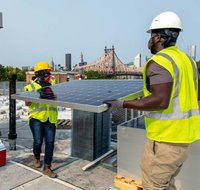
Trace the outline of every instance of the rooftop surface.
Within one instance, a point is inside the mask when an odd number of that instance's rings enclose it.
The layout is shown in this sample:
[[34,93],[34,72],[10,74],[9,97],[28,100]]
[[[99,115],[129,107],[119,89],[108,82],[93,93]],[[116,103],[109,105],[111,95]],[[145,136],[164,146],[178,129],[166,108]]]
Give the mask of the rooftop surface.
[[8,190],[12,189],[15,190],[26,189],[33,190],[37,189],[41,190],[45,189],[74,190],[104,190],[108,189],[113,183],[114,176],[116,175],[116,168],[112,166],[113,159],[114,161],[117,156],[114,156],[85,171],[82,170],[83,167],[90,163],[90,161],[84,160],[70,156],[71,129],[57,129],[55,145],[54,158],[52,165],[52,169],[58,174],[58,178],[52,179],[42,174],[42,168],[35,169],[32,164],[33,157],[32,150],[32,145],[33,141],[31,132],[27,123],[27,121],[21,121],[17,122],[16,131],[17,131],[16,150],[9,150],[8,134],[9,132],[9,122],[0,122],[1,139],[2,139],[7,151],[7,162],[5,166],[0,167],[0,174],[1,178],[0,186],[2,190]]

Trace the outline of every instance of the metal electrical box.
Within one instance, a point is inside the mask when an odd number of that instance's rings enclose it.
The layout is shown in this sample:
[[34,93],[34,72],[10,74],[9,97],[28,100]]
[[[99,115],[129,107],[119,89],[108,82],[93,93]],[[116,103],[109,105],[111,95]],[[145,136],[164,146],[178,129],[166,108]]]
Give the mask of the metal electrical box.
[[91,112],[77,110],[73,110],[73,114],[72,115],[73,119],[72,130],[72,140],[73,138],[72,145],[71,154],[73,157],[77,157],[91,161],[96,159],[104,154],[110,150],[110,135],[111,123],[110,112],[95,113]]

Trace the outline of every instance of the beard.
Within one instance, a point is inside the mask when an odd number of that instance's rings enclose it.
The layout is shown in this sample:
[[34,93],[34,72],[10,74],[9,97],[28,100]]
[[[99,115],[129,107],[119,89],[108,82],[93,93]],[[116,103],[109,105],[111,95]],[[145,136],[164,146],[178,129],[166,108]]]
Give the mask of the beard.
[[152,45],[150,50],[151,54],[155,55],[157,53],[156,49],[155,45],[156,47],[156,44],[154,44]]
[[154,41],[150,39],[148,42],[148,48],[150,51],[152,55],[153,53],[153,55],[157,53],[156,48],[156,46],[157,42],[154,42]]

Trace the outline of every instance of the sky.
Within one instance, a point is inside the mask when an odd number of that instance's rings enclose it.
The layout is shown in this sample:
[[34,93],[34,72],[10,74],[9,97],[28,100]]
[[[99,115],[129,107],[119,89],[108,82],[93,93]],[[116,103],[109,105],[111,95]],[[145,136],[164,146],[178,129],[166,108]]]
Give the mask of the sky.
[[194,0],[186,1],[180,0],[166,0],[168,1],[157,0],[62,0],[0,0],[0,11],[3,15],[3,27],[0,31],[0,64],[4,66],[9,66],[21,68],[23,66],[28,66],[33,67],[38,61],[46,61],[51,62],[52,58],[55,64],[65,65],[65,53],[71,53],[72,57],[72,66],[80,62],[80,56],[82,51],[84,57],[84,61],[90,63],[96,60],[103,54],[105,46],[110,49],[114,44],[115,51],[122,62],[127,63],[132,62],[138,53],[142,53],[142,62],[144,62],[146,56],[150,57],[151,55],[147,47],[149,35],[146,31],[150,25],[154,17],[165,11],[173,11],[178,14],[182,21],[183,31],[178,38],[177,45],[183,51],[188,52],[189,46],[195,44],[197,48],[197,61],[200,57],[200,23],[199,14],[200,0]]

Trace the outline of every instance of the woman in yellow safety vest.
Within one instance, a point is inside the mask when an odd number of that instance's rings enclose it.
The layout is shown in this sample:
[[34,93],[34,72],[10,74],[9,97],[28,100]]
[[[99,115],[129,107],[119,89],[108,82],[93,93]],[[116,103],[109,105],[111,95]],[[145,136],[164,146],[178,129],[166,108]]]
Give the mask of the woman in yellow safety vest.
[[52,75],[50,82],[53,86],[54,85],[56,84],[56,78],[53,76]]
[[[45,148],[44,165],[43,172],[44,174],[49,176],[49,177],[53,178],[57,177],[57,174],[52,171],[51,166],[52,161],[53,157],[54,145],[56,131],[57,121],[57,108],[58,107],[45,104],[30,102],[26,102],[27,107],[28,105],[29,110],[28,121],[33,137],[33,149],[34,159],[33,166],[37,168],[41,167],[41,162],[40,157],[43,140],[45,141]],[[34,80],[31,81],[31,83],[24,87],[25,92],[26,91],[36,91],[40,89],[42,94],[41,95],[45,96],[49,96],[49,94],[47,94],[46,95],[44,91],[42,91],[43,87],[47,90],[52,94],[50,94],[52,97],[53,92],[48,90],[51,90],[50,85],[51,85],[50,81],[51,69],[50,65],[46,62],[40,62],[35,65],[34,69],[35,77],[34,75]]]
[[175,45],[179,34],[182,30],[182,26],[180,18],[173,12],[168,11],[160,14],[154,18],[150,27],[147,32],[151,34],[148,44],[148,47],[153,55],[147,62],[144,67],[143,75],[144,87],[144,97],[138,100],[125,101],[119,100],[105,101],[112,111],[118,107],[137,109],[145,111],[145,124],[147,137],[141,162],[142,184],[144,190],[175,190],[175,177],[179,172],[188,155],[191,143],[200,139],[200,113],[199,111],[200,91],[199,87],[200,79],[196,63],[193,59],[178,49]]

